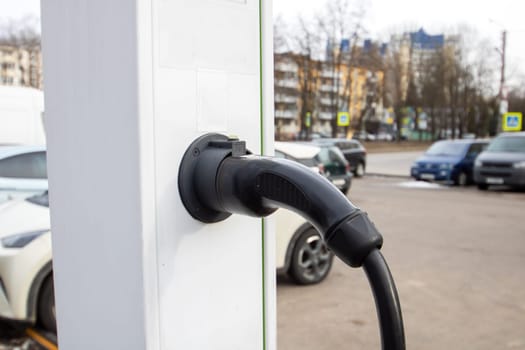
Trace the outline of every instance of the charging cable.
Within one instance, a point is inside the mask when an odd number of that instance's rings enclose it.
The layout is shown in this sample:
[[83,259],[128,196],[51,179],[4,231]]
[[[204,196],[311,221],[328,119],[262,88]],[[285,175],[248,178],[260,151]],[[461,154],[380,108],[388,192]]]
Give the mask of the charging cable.
[[268,216],[280,207],[289,209],[304,217],[319,231],[330,250],[350,267],[363,267],[374,294],[382,340],[382,348],[386,350],[405,350],[405,338],[400,304],[395,284],[386,262],[380,251],[383,241],[382,237],[366,213],[355,206],[335,187],[325,178],[302,165],[286,159],[251,155],[246,149],[245,142],[218,134],[206,134],[195,140],[184,154],[179,171],[178,185],[182,201],[189,214],[201,222],[210,223],[222,221],[234,213],[258,217]]

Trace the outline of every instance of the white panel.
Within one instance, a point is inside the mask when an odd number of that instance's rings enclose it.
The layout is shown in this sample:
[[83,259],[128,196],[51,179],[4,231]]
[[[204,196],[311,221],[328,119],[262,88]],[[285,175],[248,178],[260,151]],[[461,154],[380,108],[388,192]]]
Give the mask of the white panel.
[[258,72],[259,67],[258,32],[258,11],[258,2],[252,0],[244,2],[232,1],[202,0],[159,0],[158,26],[159,30],[159,59],[162,67],[171,68],[203,68],[221,70],[232,72]]
[[193,1],[157,0],[154,18],[158,18],[158,34],[154,35],[155,87],[155,119],[159,263],[159,297],[161,349],[255,349],[262,349],[264,342],[263,310],[264,306],[262,229],[261,220],[235,215],[223,222],[205,225],[194,220],[185,210],[179,197],[176,176],[183,153],[191,142],[202,133],[211,131],[238,136],[246,141],[249,148],[259,154],[261,138],[259,65],[259,26],[258,1],[249,1],[242,3],[227,1]]
[[228,130],[227,124],[228,118],[228,97],[231,93],[228,90],[228,74],[223,71],[218,71],[198,70],[197,75],[197,97],[198,101],[197,108],[197,119],[198,131],[203,132],[224,132]]
[[[155,252],[144,255],[144,241],[154,240],[155,232],[142,216],[149,208],[141,203],[142,182],[139,119],[139,99],[138,72],[137,5],[135,1],[117,0],[109,2],[101,0],[47,0],[42,3],[43,40],[48,158],[48,166],[53,244],[53,264],[60,350],[114,349],[153,349],[147,345],[149,330],[156,325],[145,322],[148,311],[144,295],[145,270],[155,259]],[[145,88],[151,91],[151,86],[144,82]]]
[[[262,45],[262,91],[263,99],[262,103],[263,119],[264,155],[274,155],[274,85],[273,76],[274,76],[273,35],[272,0],[265,0],[261,2],[261,17],[262,21],[261,25]],[[276,260],[276,243],[275,218],[271,216],[265,219],[265,238],[264,242],[265,260],[265,277],[266,335],[266,349],[273,350],[277,349],[276,280],[276,268],[275,264]]]
[[[275,349],[275,292],[274,239],[271,221],[267,221],[264,236],[260,219],[235,215],[220,223],[205,225],[192,219],[182,205],[178,191],[177,179],[179,163],[188,145],[206,130],[239,136],[254,153],[261,153],[261,141],[265,141],[267,152],[272,152],[271,103],[267,96],[262,107],[267,118],[261,123],[261,97],[259,37],[259,1],[251,0],[47,0],[42,3],[47,117],[49,122],[49,156],[55,274],[60,348],[64,350],[105,349],[192,350],[240,350]],[[266,51],[271,38],[271,9],[265,0],[265,14],[270,20],[264,24]],[[272,73],[264,71],[263,94],[268,94]],[[271,64],[271,49],[265,55],[265,64]]]

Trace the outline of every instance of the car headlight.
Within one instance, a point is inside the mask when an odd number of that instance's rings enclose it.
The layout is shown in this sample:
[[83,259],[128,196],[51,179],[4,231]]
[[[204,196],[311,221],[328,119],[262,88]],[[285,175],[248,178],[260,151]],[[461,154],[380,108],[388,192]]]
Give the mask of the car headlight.
[[517,162],[513,164],[513,167],[516,168],[525,168],[525,161],[519,161],[521,162]]
[[476,159],[474,165],[474,166],[479,167],[483,166],[482,165],[482,161],[478,159]]
[[2,238],[0,241],[2,246],[5,248],[22,248],[38,237],[49,231],[47,230],[41,230],[39,231],[35,231],[16,234]]
[[453,166],[453,164],[440,164],[439,167],[441,169],[451,169]]

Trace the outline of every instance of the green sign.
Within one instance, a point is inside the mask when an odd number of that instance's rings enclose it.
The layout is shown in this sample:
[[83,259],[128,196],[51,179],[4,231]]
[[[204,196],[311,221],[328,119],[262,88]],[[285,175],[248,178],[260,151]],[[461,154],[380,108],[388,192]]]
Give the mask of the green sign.
[[307,112],[305,118],[305,125],[306,127],[310,127],[311,125],[311,113],[309,112]]
[[508,112],[503,115],[502,127],[503,131],[521,131],[522,127],[522,113],[520,112]]
[[340,126],[349,126],[350,124],[350,116],[348,112],[338,112],[337,117],[337,125]]

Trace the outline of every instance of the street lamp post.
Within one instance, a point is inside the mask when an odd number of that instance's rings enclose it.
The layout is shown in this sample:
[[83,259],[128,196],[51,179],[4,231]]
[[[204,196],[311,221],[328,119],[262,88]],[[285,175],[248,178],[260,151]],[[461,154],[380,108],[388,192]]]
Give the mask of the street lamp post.
[[505,85],[505,75],[506,55],[506,51],[507,31],[503,25],[491,19],[488,20],[502,28],[501,39],[501,48],[497,47],[496,50],[499,54],[501,63],[500,78],[500,83],[498,96],[499,104],[499,119],[497,123],[497,131],[498,133],[502,131],[502,118],[504,114],[508,112],[508,106],[507,95]]
[[[508,110],[508,106],[507,95],[505,85],[505,74],[506,52],[506,39],[507,31],[503,29],[502,34],[502,40],[501,49],[497,49],[500,55],[501,61],[501,69],[500,82],[499,93],[498,97],[500,102],[499,107],[499,113],[501,118]],[[498,126],[498,131],[502,131],[502,118],[499,119]]]

